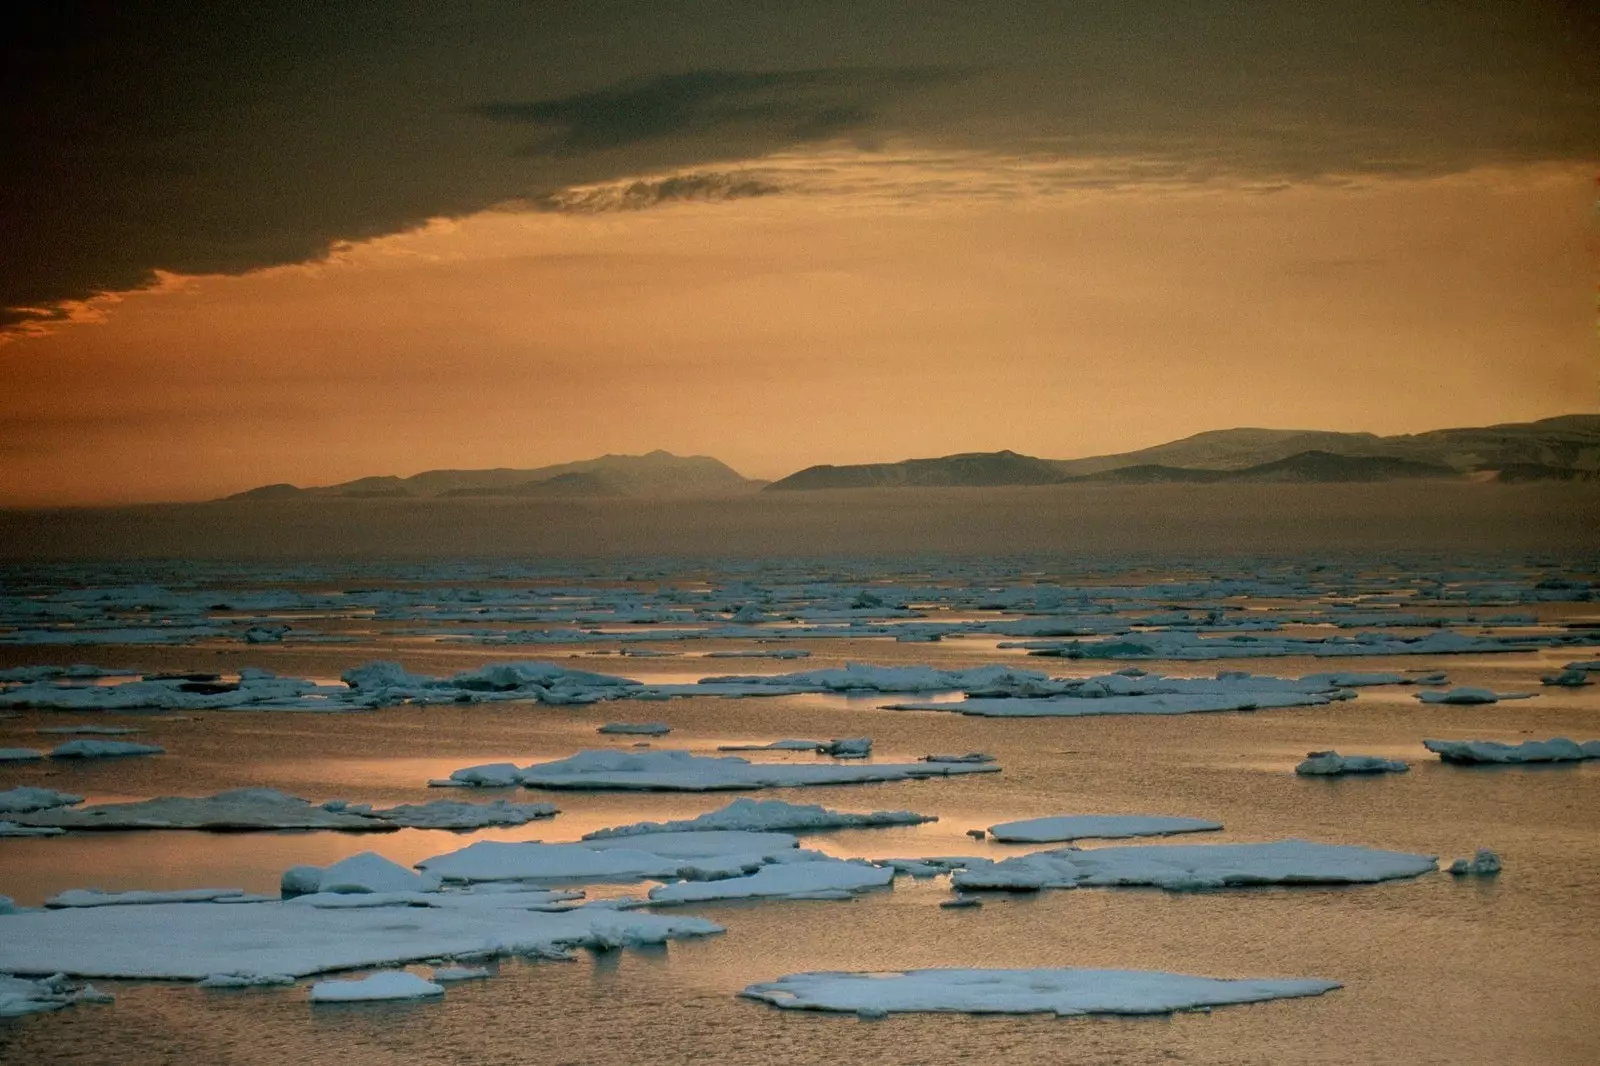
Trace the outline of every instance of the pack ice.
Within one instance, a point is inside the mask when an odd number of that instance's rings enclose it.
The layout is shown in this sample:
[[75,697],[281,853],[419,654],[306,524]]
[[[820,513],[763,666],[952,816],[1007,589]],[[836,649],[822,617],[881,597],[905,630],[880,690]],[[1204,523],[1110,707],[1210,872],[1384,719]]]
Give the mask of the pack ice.
[[795,974],[747,987],[741,994],[785,1009],[848,1012],[870,1019],[894,1013],[923,1012],[987,1014],[1049,1013],[1059,1016],[1094,1014],[1163,1014],[1226,1005],[1319,995],[1340,987],[1338,982],[1319,979],[1221,979],[1155,971],[1061,969],[935,969],[885,973],[857,972],[819,972]]
[[1035,852],[998,861],[974,860],[951,877],[955,889],[1034,890],[1052,888],[1123,886],[1151,886],[1180,891],[1271,884],[1330,884],[1367,883],[1413,877],[1436,869],[1436,857],[1353,846],[1286,840],[1267,843],[1127,846],[1087,849],[1067,848]]

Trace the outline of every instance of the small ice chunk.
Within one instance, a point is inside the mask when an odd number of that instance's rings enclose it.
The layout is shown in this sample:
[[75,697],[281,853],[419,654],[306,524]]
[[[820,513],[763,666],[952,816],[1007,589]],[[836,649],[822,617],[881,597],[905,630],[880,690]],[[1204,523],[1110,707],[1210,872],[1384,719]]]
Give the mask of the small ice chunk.
[[384,971],[361,979],[324,981],[313,984],[309,996],[311,1002],[318,1003],[418,999],[444,995],[444,987],[405,971]]
[[247,895],[242,888],[199,888],[182,890],[105,892],[93,889],[73,889],[64,891],[45,901],[46,908],[77,908],[90,907],[214,902]]
[[596,732],[600,734],[633,735],[655,736],[666,735],[672,730],[669,724],[660,722],[647,722],[643,723],[625,722],[611,722],[598,727]]
[[962,754],[929,754],[921,757],[921,761],[935,763],[982,764],[995,761],[995,756],[981,752],[969,752]]
[[871,754],[872,742],[870,738],[864,737],[857,738],[836,738],[829,740],[822,749],[823,753],[842,759],[852,759],[865,758]]
[[435,967],[432,974],[433,982],[455,982],[488,978],[492,976],[493,971],[485,967]]
[[10,762],[38,760],[44,757],[43,753],[37,749],[15,747],[11,748],[0,748],[0,762]]
[[1127,815],[1063,815],[1002,823],[989,827],[988,832],[997,840],[1004,842],[1029,843],[1058,842],[1094,838],[1119,838],[1168,835],[1223,829],[1222,823],[1186,817]]
[[939,905],[941,909],[955,909],[978,908],[982,906],[983,900],[976,896],[958,896],[953,898],[941,901]]
[[1160,1014],[1276,999],[1319,995],[1340,987],[1338,982],[1316,979],[1219,979],[1164,972],[1067,969],[989,970],[936,969],[889,973],[837,972],[802,973],[747,987],[741,994],[782,1008],[844,1012],[871,1018],[902,1012],[928,1012],[988,1014],[1052,1013],[1058,1016],[1093,1014]]
[[[439,878],[432,875],[420,875],[372,852],[361,852],[322,869],[315,891],[325,893],[357,893],[434,892],[439,888]],[[299,879],[306,867],[295,867],[290,870]]]
[[1571,669],[1565,669],[1556,674],[1541,676],[1541,683],[1546,686],[1575,688],[1580,687],[1585,687],[1594,683],[1589,679],[1587,671]]
[[484,787],[488,788],[515,787],[521,783],[519,767],[512,763],[494,763],[467,767],[453,771],[448,779],[429,780],[429,785],[435,787]]
[[1507,764],[1580,761],[1600,758],[1600,740],[1591,740],[1580,744],[1563,736],[1544,741],[1532,740],[1513,745],[1494,741],[1476,740],[1451,741],[1447,740],[1426,739],[1422,742],[1427,749],[1439,755],[1442,761],[1457,764]]
[[165,750],[162,746],[119,741],[75,740],[60,745],[50,751],[50,757],[55,759],[72,758],[96,758],[123,757],[164,754]]
[[55,827],[23,825],[10,821],[0,821],[0,837],[39,837],[63,835],[66,830]]
[[283,974],[246,972],[213,973],[200,981],[198,986],[202,988],[215,989],[235,989],[288,986],[295,983],[295,977]]
[[1491,876],[1500,873],[1502,867],[1500,857],[1490,848],[1478,848],[1472,859],[1460,858],[1454,860],[1448,869],[1449,873],[1456,876]]
[[1430,704],[1473,705],[1493,704],[1502,700],[1531,698],[1531,693],[1497,693],[1491,690],[1479,687],[1460,686],[1444,691],[1426,691],[1417,693],[1416,698],[1421,702]]
[[112,1001],[111,995],[96,990],[90,985],[77,986],[68,981],[65,975],[57,974],[37,980],[0,974],[0,1019],[60,1009],[79,1003],[103,1003]]
[[1379,756],[1357,755],[1344,756],[1333,750],[1308,752],[1307,758],[1296,766],[1296,774],[1311,776],[1332,776],[1350,774],[1370,774],[1390,772],[1407,772],[1410,766],[1402,761],[1384,759]]

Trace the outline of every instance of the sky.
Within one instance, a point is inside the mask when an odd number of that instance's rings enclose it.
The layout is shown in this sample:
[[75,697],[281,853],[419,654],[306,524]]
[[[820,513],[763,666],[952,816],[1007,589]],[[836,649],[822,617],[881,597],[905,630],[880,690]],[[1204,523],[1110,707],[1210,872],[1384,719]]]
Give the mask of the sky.
[[252,5],[23,4],[4,45],[0,100],[0,506],[206,499],[269,482],[311,484],[444,467],[536,466],[612,452],[711,453],[750,477],[778,477],[804,466],[1008,448],[1053,459],[1119,451],[1235,425],[1402,432],[1600,409],[1595,328],[1600,110],[1600,14],[1584,2],[1452,0],[1302,3],[763,3],[364,3]]

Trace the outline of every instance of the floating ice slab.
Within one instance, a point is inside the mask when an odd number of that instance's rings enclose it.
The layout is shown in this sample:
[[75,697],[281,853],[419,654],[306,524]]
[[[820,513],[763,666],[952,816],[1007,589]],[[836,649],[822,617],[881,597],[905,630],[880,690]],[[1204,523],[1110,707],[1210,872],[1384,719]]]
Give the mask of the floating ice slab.
[[499,799],[486,804],[477,804],[446,800],[433,801],[425,804],[406,804],[389,808],[373,809],[363,805],[340,808],[399,827],[454,830],[459,831],[488,827],[505,827],[522,825],[534,820],[552,817],[559,812],[557,807],[548,803],[528,803],[518,804]]
[[436,874],[420,875],[372,852],[361,852],[324,868],[297,865],[284,873],[281,884],[284,898],[315,893],[355,894],[416,893],[436,892],[441,882]]
[[964,773],[999,771],[996,766],[945,764],[882,764],[820,765],[757,764],[738,757],[701,757],[682,750],[633,753],[605,750],[586,750],[566,759],[530,766],[520,772],[521,783],[533,788],[572,789],[701,791],[834,785],[915,779]]
[[824,859],[825,860],[768,865],[747,876],[704,881],[685,881],[659,886],[649,892],[652,903],[671,904],[750,898],[833,898],[891,884],[895,870],[858,862]]
[[1543,741],[1531,740],[1513,745],[1494,741],[1476,740],[1457,741],[1426,739],[1422,742],[1428,750],[1438,754],[1444,762],[1460,764],[1506,764],[1580,761],[1600,758],[1600,739],[1578,743],[1566,738],[1558,737]]
[[933,763],[958,763],[981,764],[995,761],[995,756],[981,752],[970,752],[961,754],[929,754],[921,757],[921,761]]
[[1124,815],[1063,815],[1002,823],[988,827],[988,833],[1000,842],[1033,843],[1057,842],[1094,838],[1102,839],[1169,835],[1223,829],[1222,823],[1185,817]]
[[15,822],[0,820],[0,837],[34,837],[55,836],[64,834],[65,830],[57,828],[22,825]]
[[236,989],[282,987],[295,984],[295,978],[284,974],[265,974],[242,972],[211,974],[199,982],[199,987],[210,989]]
[[436,982],[456,982],[489,978],[493,972],[487,967],[435,967],[432,973],[432,979]]
[[627,722],[611,722],[598,727],[596,732],[602,734],[658,736],[668,734],[671,730],[670,724],[658,722],[637,723]]
[[494,763],[467,767],[453,771],[448,779],[429,780],[429,785],[433,787],[474,787],[497,788],[515,787],[521,784],[521,770],[514,763]]
[[61,744],[50,751],[50,757],[55,759],[124,757],[163,754],[166,750],[161,746],[131,742],[84,740],[76,740]]
[[677,877],[682,871],[711,869],[735,874],[756,868],[778,854],[796,849],[798,840],[789,834],[733,831],[703,831],[650,834],[576,844],[480,841],[459,850],[419,861],[418,867],[447,880],[464,882],[526,880],[573,882],[592,881],[628,881]]
[[61,1009],[79,1003],[108,1003],[113,998],[108,994],[99,992],[91,986],[76,986],[59,974],[38,980],[32,980],[0,973],[0,1019]]
[[939,711],[986,717],[1078,717],[1112,715],[1169,715],[1239,711],[1322,705],[1331,702],[1332,696],[1311,692],[1267,692],[1246,690],[1236,693],[1164,693],[1141,695],[1116,695],[1093,698],[1062,696],[1043,698],[1004,698],[970,697],[959,701],[902,703],[887,705],[885,709],[904,711]]
[[[145,891],[103,892],[92,889],[74,889],[65,891],[45,901],[46,908],[69,908],[215,902],[248,897],[242,888],[199,888],[167,891]],[[251,897],[257,901],[265,897]]]
[[734,800],[723,808],[689,819],[660,822],[644,822],[598,830],[584,835],[585,841],[668,832],[715,830],[771,831],[778,830],[803,831],[919,824],[936,821],[936,817],[908,811],[846,812],[828,809],[819,804],[799,805],[780,800],[759,800],[743,797]]
[[723,927],[697,917],[648,914],[596,903],[560,910],[529,910],[525,893],[434,893],[431,907],[406,907],[401,921],[393,908],[322,909],[289,902],[155,904],[151,906],[56,909],[0,915],[0,972],[49,973],[112,978],[201,980],[213,974],[242,973],[282,974],[294,977],[335,970],[398,965],[428,959],[520,955],[556,958],[577,947],[658,944],[677,938],[719,933]]
[[237,789],[206,797],[160,797],[145,801],[43,811],[22,818],[28,824],[83,830],[128,830],[193,829],[227,831],[290,829],[335,829],[349,831],[392,831],[397,826],[371,817],[324,809],[303,799],[271,789]]
[[1454,860],[1448,869],[1449,873],[1455,876],[1492,876],[1500,873],[1502,866],[1499,856],[1490,848],[1478,848],[1471,859],[1461,858]]
[[1471,705],[1492,704],[1502,700],[1532,698],[1532,693],[1497,693],[1489,689],[1462,686],[1445,691],[1426,691],[1417,693],[1416,698],[1423,703],[1434,704]]
[[362,979],[316,982],[310,989],[309,998],[312,1003],[333,1003],[415,999],[443,996],[445,988],[406,971],[390,971],[373,974]]
[[0,791],[0,814],[26,813],[73,805],[83,802],[83,797],[48,789],[25,786],[20,786],[9,790]]
[[1385,759],[1378,756],[1356,755],[1342,755],[1333,750],[1308,752],[1307,758],[1296,766],[1296,774],[1311,776],[1333,776],[1349,774],[1371,774],[1393,772],[1407,772],[1410,766],[1402,761]]
[[751,985],[740,994],[783,1008],[854,1013],[864,1017],[880,1017],[891,1013],[920,1012],[991,1014],[1051,1013],[1060,1016],[1092,1014],[1162,1014],[1234,1004],[1319,995],[1340,987],[1339,982],[1317,979],[1221,979],[1164,972],[1070,969],[984,970],[939,969],[886,973],[817,972],[788,975],[773,982]]
[[14,747],[12,748],[0,748],[0,762],[32,761],[44,758],[43,752],[36,749]]
[[1270,884],[1327,884],[1368,883],[1416,876],[1436,869],[1436,857],[1351,846],[1288,840],[1267,843],[1112,847],[1084,850],[1072,848],[1036,852],[995,862],[974,863],[952,875],[954,888],[1028,890],[1090,886],[1153,886],[1173,890],[1195,890]]

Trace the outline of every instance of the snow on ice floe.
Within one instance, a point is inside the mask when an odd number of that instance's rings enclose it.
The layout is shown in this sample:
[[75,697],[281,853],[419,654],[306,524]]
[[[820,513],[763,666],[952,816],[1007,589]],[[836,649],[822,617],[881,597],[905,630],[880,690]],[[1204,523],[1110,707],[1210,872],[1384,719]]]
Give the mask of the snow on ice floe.
[[437,892],[440,886],[440,877],[428,872],[419,874],[372,852],[362,852],[325,867],[302,865],[289,868],[281,877],[281,893],[285,899],[314,894],[372,894]]
[[75,740],[61,744],[50,751],[50,758],[58,759],[120,758],[124,757],[165,754],[165,749],[161,746],[131,742],[87,740]]
[[24,824],[84,830],[145,830],[186,829],[220,831],[322,829],[355,832],[389,832],[401,828],[467,830],[493,826],[514,826],[556,814],[558,809],[548,803],[512,804],[500,799],[488,805],[446,801],[381,808],[332,799],[318,806],[300,797],[264,787],[229,790],[208,797],[160,797],[145,801],[99,805],[75,809],[38,810],[20,817]]
[[668,734],[671,730],[670,724],[659,722],[636,723],[628,722],[613,722],[604,724],[597,728],[596,732],[600,734],[631,735],[659,736]]
[[1101,839],[1169,835],[1223,829],[1222,823],[1185,817],[1127,815],[1065,815],[1037,818],[1001,823],[988,827],[988,833],[998,841],[1012,843],[1043,843],[1095,838]]
[[199,888],[174,890],[140,890],[116,892],[105,892],[93,889],[74,889],[64,891],[45,901],[46,908],[74,908],[116,906],[136,906],[177,903],[246,902],[259,902],[268,898],[248,894],[240,888]]
[[110,1003],[114,997],[88,986],[74,985],[62,973],[36,980],[0,973],[0,1018],[8,1018],[60,1009],[81,1003]]
[[1454,860],[1448,869],[1448,873],[1457,877],[1472,876],[1492,876],[1501,872],[1502,866],[1499,856],[1490,848],[1478,848],[1471,859],[1461,858]]
[[818,856],[815,860],[767,865],[746,876],[677,882],[656,887],[649,892],[650,902],[660,904],[677,904],[724,900],[770,898],[797,899],[843,899],[865,890],[889,885],[894,878],[895,870],[858,861],[832,859]]
[[936,817],[908,811],[882,811],[859,813],[830,810],[819,804],[799,805],[780,800],[758,800],[741,796],[722,808],[692,818],[662,822],[642,822],[597,830],[583,835],[586,841],[671,832],[689,832],[709,830],[738,830],[756,832],[786,831],[799,832],[849,828],[913,825],[936,821]]
[[1444,691],[1426,691],[1417,693],[1416,698],[1423,703],[1436,704],[1467,705],[1493,704],[1502,700],[1511,700],[1532,698],[1533,693],[1498,693],[1485,688],[1461,686]]
[[701,757],[681,749],[641,752],[590,749],[566,758],[518,769],[513,764],[490,764],[454,771],[448,780],[429,782],[434,785],[505,787],[515,784],[544,789],[702,791],[834,785],[915,779],[978,772],[998,772],[998,766],[954,764],[884,764],[874,763],[809,765],[753,763],[737,756]]
[[1060,1016],[1095,1014],[1165,1014],[1235,1004],[1320,995],[1342,986],[1337,982],[1319,979],[1222,979],[1154,971],[1127,971],[1060,968],[1012,970],[986,969],[933,969],[889,973],[823,972],[794,974],[748,987],[740,994],[786,1009],[844,1012],[870,1018],[908,1012],[995,1014],[1051,1013]]
[[314,1003],[340,1003],[419,999],[442,996],[445,990],[443,986],[428,981],[414,974],[403,971],[385,971],[357,979],[314,982],[309,993],[309,1000]]
[[1295,773],[1307,776],[1334,776],[1350,774],[1371,774],[1409,771],[1409,765],[1402,761],[1385,759],[1379,756],[1355,755],[1342,755],[1334,750],[1308,751],[1307,758],[1296,766]]
[[454,882],[509,881],[630,881],[688,876],[735,875],[752,870],[798,848],[798,840],[790,834],[740,831],[697,831],[647,834],[578,843],[560,843],[480,841],[456,851],[418,861],[417,866],[430,874]]
[[951,877],[955,889],[1029,890],[1097,886],[1153,886],[1176,891],[1272,884],[1329,884],[1366,883],[1413,877],[1436,869],[1436,857],[1345,845],[1332,845],[1287,839],[1271,843],[1125,846],[1088,849],[1068,848],[1036,852],[995,862],[974,861]]
[[0,972],[59,973],[82,977],[199,980],[223,974],[257,974],[296,977],[335,970],[398,965],[433,959],[481,959],[500,956],[565,957],[572,948],[662,944],[672,939],[721,933],[722,926],[697,917],[648,914],[597,901],[560,910],[529,910],[530,901],[545,898],[543,893],[461,891],[428,894],[429,906],[404,908],[402,921],[391,907],[333,909],[306,905],[299,900],[234,903],[192,903],[40,910],[0,915]]
[[1467,740],[1459,741],[1426,739],[1422,742],[1428,750],[1439,755],[1443,762],[1462,764],[1499,764],[1565,762],[1573,762],[1600,758],[1600,739],[1580,743],[1561,737],[1543,741],[1531,740],[1515,744],[1481,740]]
[[0,748],[0,762],[13,762],[38,760],[44,758],[44,753],[40,750],[28,748]]

